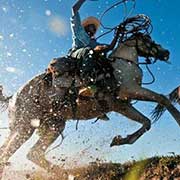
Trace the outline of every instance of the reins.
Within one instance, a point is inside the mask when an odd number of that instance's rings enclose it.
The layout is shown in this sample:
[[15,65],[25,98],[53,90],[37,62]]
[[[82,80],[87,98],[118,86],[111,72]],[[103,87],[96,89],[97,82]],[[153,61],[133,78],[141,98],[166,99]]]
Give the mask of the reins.
[[[99,19],[100,21],[101,26],[105,29],[107,29],[109,30],[96,38],[97,39],[98,39],[112,32],[112,31],[117,29],[119,28],[123,29],[121,31],[120,37],[119,39],[120,43],[123,42],[128,38],[128,34],[130,34],[132,35],[138,32],[143,31],[144,34],[151,34],[153,27],[149,18],[149,17],[146,16],[142,14],[140,14],[134,17],[128,18],[129,15],[132,14],[133,10],[134,10],[136,5],[136,1],[134,0],[129,0],[132,1],[134,3],[132,8],[128,14],[126,13],[128,12],[124,13],[126,14],[124,17],[124,21],[117,26],[111,28],[109,27],[104,26],[102,22],[103,17],[112,9],[122,4],[124,4],[125,8],[125,11],[128,11],[127,10],[126,2],[128,2],[128,0],[121,0],[119,1],[108,8],[102,13]],[[146,68],[152,78],[153,79],[149,82],[145,82],[141,84],[145,85],[149,85],[155,82],[155,77],[148,65],[153,64],[157,61],[156,60],[152,62],[152,61],[150,58],[146,58],[146,62],[140,63],[137,64],[140,65],[145,65]]]
[[[155,77],[150,68],[149,69],[149,65],[156,63],[157,59],[152,60],[154,59],[147,56],[145,59],[145,62],[139,62],[138,65],[145,65],[146,68],[152,79],[150,82],[142,82],[142,85],[149,85],[154,83],[155,81]],[[138,52],[138,43],[136,38],[136,49]],[[152,44],[149,48],[150,50],[152,48]]]
[[152,78],[153,79],[149,82],[143,82],[142,85],[149,85],[154,83],[155,81],[155,77],[148,65],[151,65],[147,63],[140,64],[142,63],[138,63],[141,65],[145,65],[146,68],[148,72]]

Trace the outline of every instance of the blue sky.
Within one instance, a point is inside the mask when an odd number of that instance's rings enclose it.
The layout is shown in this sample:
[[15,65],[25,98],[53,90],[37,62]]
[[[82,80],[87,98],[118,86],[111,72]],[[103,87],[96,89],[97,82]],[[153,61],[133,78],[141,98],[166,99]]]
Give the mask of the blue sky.
[[[38,73],[43,72],[52,57],[58,57],[66,54],[72,43],[70,25],[69,21],[71,14],[71,6],[76,1],[67,0],[0,0],[0,7],[0,66],[1,70],[0,79],[0,84],[5,85],[5,92],[9,94],[13,93],[28,80]],[[180,129],[176,123],[170,115],[166,112],[157,124],[153,125],[152,129],[148,132],[139,140],[135,144],[128,146],[109,148],[112,137],[120,133],[123,135],[128,134],[139,127],[137,124],[128,120],[123,116],[112,113],[110,113],[111,121],[105,122],[99,122],[93,126],[91,122],[81,122],[79,126],[79,130],[75,132],[75,122],[68,123],[65,133],[67,136],[62,146],[51,152],[49,156],[55,155],[58,157],[69,157],[74,158],[80,156],[82,151],[86,148],[85,156],[84,162],[88,157],[90,161],[96,158],[122,162],[134,158],[141,158],[161,154],[167,154],[172,151],[180,154]],[[148,87],[153,90],[160,93],[166,94],[179,85],[180,79],[180,34],[180,21],[179,23],[180,13],[179,9],[180,3],[178,0],[172,2],[165,0],[137,0],[135,9],[132,15],[139,14],[146,14],[151,18],[153,26],[152,38],[157,42],[161,44],[165,47],[170,50],[170,58],[171,64],[160,62],[150,67],[156,78],[156,82]],[[81,9],[80,13],[82,19],[88,16],[95,16],[99,17],[103,11],[117,1],[113,0],[106,0],[92,1],[88,0]],[[107,13],[103,20],[103,24],[110,27],[116,25],[122,21],[124,13],[122,7],[117,7]],[[136,106],[148,116],[154,105],[153,103],[138,103]],[[99,40],[105,43],[109,43],[112,38],[112,33]],[[0,125],[8,124],[6,114],[0,116]],[[150,77],[144,68],[144,82],[149,81]],[[105,31],[101,28],[98,33],[98,35]]]

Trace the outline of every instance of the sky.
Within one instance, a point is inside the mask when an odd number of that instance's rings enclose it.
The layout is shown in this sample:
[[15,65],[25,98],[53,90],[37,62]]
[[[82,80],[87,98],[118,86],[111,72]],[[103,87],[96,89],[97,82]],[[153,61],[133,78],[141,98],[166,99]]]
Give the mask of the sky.
[[[35,75],[44,71],[52,58],[65,55],[72,44],[70,24],[71,10],[74,0],[0,0],[0,66],[1,70],[0,77],[0,82],[4,87],[5,94],[10,94],[14,93],[24,84]],[[110,148],[109,145],[114,136],[120,134],[124,136],[136,130],[140,126],[117,113],[113,112],[108,114],[111,120],[106,122],[102,121],[92,125],[93,120],[86,122],[80,122],[78,130],[75,130],[75,121],[68,122],[64,133],[66,137],[62,145],[54,150],[47,154],[47,157],[56,163],[58,159],[66,158],[67,164],[87,162],[99,159],[116,162],[123,162],[134,159],[139,159],[149,157],[156,155],[169,155],[171,151],[180,154],[180,130],[174,119],[166,112],[157,124],[153,124],[151,130],[144,135],[134,144]],[[180,23],[178,19],[180,18],[180,10],[179,12],[180,1],[158,0],[137,0],[132,16],[138,14],[146,14],[151,18],[153,27],[152,38],[170,51],[170,60],[171,64],[160,62],[150,66],[151,69],[156,78],[155,83],[146,87],[150,89],[163,94],[167,94],[180,84],[180,34]],[[82,19],[89,16],[95,16],[99,18],[103,12],[117,1],[113,0],[101,0],[93,1],[87,0],[80,10],[81,17]],[[120,6],[114,8],[103,17],[102,22],[105,26],[112,27],[122,22],[125,11]],[[148,117],[155,104],[147,102],[138,102],[135,106]],[[17,166],[16,160],[20,157],[25,159],[24,151],[28,151],[27,150],[37,138],[35,134],[34,137],[13,157],[12,162]],[[7,114],[5,113],[0,116],[0,126],[8,126]],[[112,40],[113,34],[110,34],[98,40],[107,44]],[[144,67],[142,67],[144,74],[143,82],[148,82],[151,78]],[[0,143],[1,145],[8,134],[8,131],[1,130]],[[101,27],[97,35],[101,35],[105,30]],[[60,142],[59,138],[54,145],[56,145]],[[132,3],[127,6],[129,11]],[[28,164],[31,162],[24,161]]]

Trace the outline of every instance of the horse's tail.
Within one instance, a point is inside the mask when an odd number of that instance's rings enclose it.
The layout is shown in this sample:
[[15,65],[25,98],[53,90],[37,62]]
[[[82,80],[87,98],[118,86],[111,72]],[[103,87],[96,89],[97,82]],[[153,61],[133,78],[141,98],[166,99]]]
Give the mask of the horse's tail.
[[[173,90],[170,94],[167,95],[169,96],[167,96],[171,102],[171,103],[175,104],[174,105],[178,103],[179,105],[180,103],[180,86],[179,86]],[[157,120],[162,116],[166,109],[165,107],[159,104],[158,104],[152,112],[151,114],[154,121],[153,122],[159,121]]]
[[2,91],[3,89],[3,88],[0,84],[0,112],[2,112],[6,110],[9,104],[9,100],[13,97],[11,96],[7,96],[3,95]]

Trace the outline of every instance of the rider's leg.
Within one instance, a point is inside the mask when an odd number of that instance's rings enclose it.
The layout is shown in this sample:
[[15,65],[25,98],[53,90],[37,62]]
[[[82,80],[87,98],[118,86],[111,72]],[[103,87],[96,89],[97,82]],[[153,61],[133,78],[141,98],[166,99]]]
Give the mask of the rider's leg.
[[81,89],[79,93],[81,96],[94,97],[97,90],[96,87],[96,73],[98,69],[97,70],[96,63],[94,57],[93,50],[89,47],[85,47],[87,48],[82,48],[78,50],[77,50],[76,54],[78,62],[78,68],[80,72],[81,79],[82,79],[85,86],[83,89]]

